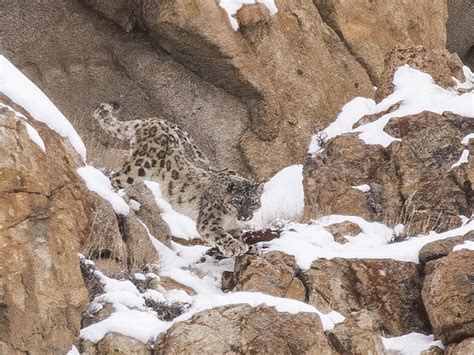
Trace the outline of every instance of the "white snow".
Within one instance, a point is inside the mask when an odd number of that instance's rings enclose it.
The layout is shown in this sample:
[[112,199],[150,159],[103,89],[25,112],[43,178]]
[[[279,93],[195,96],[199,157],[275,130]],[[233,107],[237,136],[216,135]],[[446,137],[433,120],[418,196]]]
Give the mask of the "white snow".
[[31,140],[40,147],[40,148],[44,153],[46,150],[45,143],[36,129],[26,122],[24,121],[23,123],[25,124],[27,131],[28,134]]
[[239,24],[235,17],[238,11],[243,5],[248,4],[254,4],[259,3],[263,4],[267,7],[269,11],[271,16],[274,16],[278,10],[274,0],[219,0],[220,7],[224,9],[227,13],[229,20],[234,31],[237,31],[239,27]]
[[[367,144],[379,144],[386,147],[392,142],[398,140],[382,130],[391,118],[417,114],[424,111],[428,111],[440,114],[447,111],[467,117],[474,117],[474,92],[472,91],[461,94],[454,90],[445,89],[435,84],[431,76],[406,65],[399,68],[395,73],[393,82],[395,87],[393,93],[377,104],[371,99],[357,97],[345,105],[336,120],[321,132],[313,136],[309,148],[309,153],[316,154],[321,151],[318,136],[323,135],[329,139],[348,132],[356,133]],[[387,110],[395,104],[400,104],[399,108],[384,115],[375,121],[365,124],[353,129],[352,125],[365,115],[379,113]]]
[[0,91],[31,114],[33,118],[44,123],[53,130],[63,137],[67,138],[75,149],[85,161],[86,157],[86,149],[84,144],[79,136],[73,127],[66,118],[43,92],[1,54],[0,57]]
[[5,104],[0,103],[0,108],[5,108],[14,113],[16,117],[21,118],[22,122],[26,127],[27,133],[32,141],[39,146],[40,149],[44,152],[46,151],[45,144],[38,131],[32,126],[27,122],[27,118],[22,114],[11,107]]
[[130,211],[130,207],[128,205],[114,190],[111,184],[109,179],[99,170],[91,166],[87,165],[79,168],[78,167],[77,172],[85,182],[89,190],[95,192],[110,203],[117,214],[127,215]]
[[365,184],[362,185],[354,186],[351,187],[358,190],[362,192],[367,192],[371,190],[369,189],[371,189],[369,185]]
[[76,346],[72,345],[71,349],[70,349],[66,355],[80,355],[80,354]]
[[437,346],[442,349],[445,349],[441,341],[435,341],[433,335],[426,335],[419,333],[410,333],[405,335],[397,337],[389,338],[381,337],[384,346],[386,350],[399,351],[403,355],[419,355],[422,351],[426,350],[432,346]]
[[299,219],[302,214],[304,207],[304,199],[302,165],[293,165],[283,169],[273,176],[264,186],[264,191],[261,199],[262,207],[254,213],[254,217],[249,223],[253,228],[260,229],[267,227],[273,222],[277,220],[290,220],[294,221]]
[[474,241],[465,240],[463,244],[460,244],[453,247],[453,251],[466,250],[474,250]]
[[161,192],[159,183],[152,181],[145,181],[145,184],[152,193],[158,206],[162,211],[161,216],[168,225],[173,236],[189,240],[200,236],[196,229],[196,223],[190,218],[186,216],[175,211],[172,207],[163,197]]
[[[414,237],[402,242],[394,243],[389,243],[395,231],[380,223],[374,222],[368,222],[359,217],[334,215],[324,217],[309,224],[303,224],[291,223],[287,225],[280,238],[267,242],[269,246],[268,250],[278,250],[294,256],[299,266],[303,271],[309,269],[313,261],[319,258],[331,259],[336,257],[343,258],[366,258],[381,259],[385,258],[418,263],[419,250],[426,244],[433,241],[464,234],[474,229],[474,221],[467,222],[461,227],[442,233],[431,232],[427,235]],[[358,224],[363,232],[354,237],[346,236],[348,243],[342,244],[335,242],[333,236],[323,227],[339,222],[348,221]],[[396,226],[397,232],[401,226]]]
[[467,135],[462,139],[461,144],[465,145],[466,146],[468,145],[470,140],[473,139],[474,139],[474,133],[471,133]]
[[469,154],[469,150],[468,149],[464,149],[461,155],[461,156],[458,161],[451,166],[450,170],[451,170],[456,167],[460,166],[460,165],[468,163]]

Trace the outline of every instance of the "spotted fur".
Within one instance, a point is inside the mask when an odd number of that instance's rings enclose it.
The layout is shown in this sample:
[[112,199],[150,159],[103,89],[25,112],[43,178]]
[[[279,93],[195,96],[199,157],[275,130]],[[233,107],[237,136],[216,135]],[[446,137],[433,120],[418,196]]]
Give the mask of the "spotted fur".
[[185,131],[176,125],[162,119],[152,118],[128,121],[119,121],[116,116],[121,106],[115,102],[100,104],[93,114],[103,129],[108,131],[116,138],[130,142],[130,157],[119,172],[112,176],[112,183],[118,189],[126,189],[145,180],[151,180],[160,183],[162,192],[173,208],[197,221],[197,228],[201,236],[214,245],[226,256],[240,255],[249,251],[249,246],[242,242],[242,222],[250,220],[255,212],[260,206],[260,199],[263,185],[253,183],[228,169],[215,169]]

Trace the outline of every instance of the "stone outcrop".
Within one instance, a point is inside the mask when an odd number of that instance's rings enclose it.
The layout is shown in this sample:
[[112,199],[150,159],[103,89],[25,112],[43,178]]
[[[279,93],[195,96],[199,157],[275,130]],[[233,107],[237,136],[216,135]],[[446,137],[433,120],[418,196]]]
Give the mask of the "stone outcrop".
[[348,317],[354,312],[366,310],[380,333],[395,336],[401,335],[410,332],[426,332],[429,328],[421,299],[421,285],[418,266],[414,263],[397,261],[390,259],[344,259],[337,258],[329,260],[322,259],[313,262],[310,269],[302,274],[302,279],[308,291],[308,302],[323,312],[335,310]]
[[426,267],[427,273],[423,286],[422,295],[423,300],[435,337],[442,340],[444,344],[449,344],[455,342],[459,342],[465,339],[474,337],[474,307],[472,306],[474,270],[474,251],[470,250],[462,250],[454,252],[443,258],[429,262]]
[[150,346],[135,339],[116,333],[109,333],[101,340],[95,344],[83,340],[80,351],[82,355],[109,354],[116,354],[145,355],[149,355],[153,352]]
[[[305,218],[310,219],[332,214],[357,215],[369,220],[382,222],[392,226],[401,223],[405,225],[405,234],[410,235],[427,232],[431,230],[442,231],[457,227],[460,223],[459,214],[470,218],[474,205],[472,187],[474,174],[471,163],[463,164],[460,168],[451,170],[451,166],[458,161],[465,147],[461,143],[462,138],[474,130],[474,124],[471,118],[446,113],[442,115],[429,112],[423,112],[415,115],[390,119],[384,130],[392,136],[402,140],[391,143],[387,148],[377,145],[367,145],[354,134],[347,134],[336,137],[328,141],[323,152],[314,157],[307,157],[303,168],[305,196]],[[362,192],[351,187],[367,183],[371,189],[367,192]]]
[[46,154],[28,136],[25,124],[6,109],[0,109],[0,195],[0,291],[0,350],[11,351],[45,353],[66,353],[78,337],[82,314],[87,304],[87,291],[84,286],[79,268],[78,254],[80,238],[88,231],[87,205],[83,199],[84,187],[74,169],[80,158],[65,141],[42,124],[30,119],[28,123],[36,128],[45,143]]
[[399,2],[391,3],[361,0],[344,1],[340,0],[313,0],[325,22],[335,30],[358,61],[364,66],[375,85],[381,82],[381,78],[384,67],[383,63],[385,54],[392,50],[393,46],[400,45],[412,46],[421,44],[430,49],[445,49],[446,35],[445,31],[433,31],[433,28],[445,28],[448,17],[447,1],[433,1],[425,0],[413,2]]
[[331,342],[337,351],[341,354],[383,354],[385,351],[383,344],[377,330],[379,326],[372,318],[370,314],[365,310],[353,313],[341,323],[337,324],[333,330],[328,335]]
[[457,54],[453,54],[444,49],[432,49],[430,50],[423,46],[395,46],[386,56],[384,63],[384,69],[380,76],[380,84],[375,93],[375,100],[380,101],[385,97],[390,95],[394,90],[393,78],[396,71],[399,67],[406,64],[414,68],[429,74],[437,85],[446,88],[453,87],[455,83],[453,77],[463,82],[464,78],[462,67],[463,65]]
[[247,305],[233,305],[220,307],[200,312],[187,321],[176,323],[165,333],[158,337],[155,343],[155,353],[159,354],[234,353],[261,353],[284,354],[298,353],[335,354],[324,333],[318,315],[310,313],[301,313],[294,315],[284,312],[280,313],[273,308],[262,306],[254,308]]
[[237,258],[235,265],[234,271],[226,282],[224,289],[239,291],[251,291],[260,292],[279,297],[292,298],[297,300],[304,301],[306,297],[305,287],[297,275],[299,271],[294,257],[284,253],[276,251],[272,251],[261,256],[245,255]]
[[457,344],[453,344],[448,346],[446,349],[445,354],[448,355],[462,355],[467,354],[474,353],[474,338],[470,338],[464,340]]
[[474,69],[474,33],[472,30],[472,18],[474,18],[474,3],[469,0],[448,0],[448,7],[449,15],[447,25],[447,47],[449,51],[457,53],[465,64]]
[[446,256],[452,252],[453,248],[457,245],[462,244],[467,240],[474,241],[474,230],[462,236],[454,237],[443,239],[426,244],[419,252],[419,260],[421,265],[425,265],[427,262],[442,258]]

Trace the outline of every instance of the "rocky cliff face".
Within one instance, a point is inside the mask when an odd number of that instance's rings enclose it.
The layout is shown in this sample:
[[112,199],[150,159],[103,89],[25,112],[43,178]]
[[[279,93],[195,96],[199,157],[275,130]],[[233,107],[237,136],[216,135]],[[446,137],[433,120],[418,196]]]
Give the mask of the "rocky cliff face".
[[[378,84],[385,52],[398,44],[421,44],[429,48],[444,48],[446,35],[445,25],[447,14],[446,1],[419,1],[388,8],[384,5],[351,4],[339,1],[278,1],[278,14],[271,17],[263,11],[255,18],[246,16],[244,10],[239,14],[240,29],[234,33],[224,10],[214,1],[114,1],[49,1],[39,4],[7,2],[2,5],[1,18],[3,29],[1,49],[45,91],[76,126],[88,147],[91,160],[101,166],[116,168],[120,165],[122,147],[116,145],[91,122],[90,113],[99,101],[115,99],[123,101],[123,119],[134,119],[138,117],[162,116],[180,124],[190,131],[214,162],[260,178],[267,178],[283,167],[302,160],[311,134],[329,124],[342,105],[356,95],[372,96],[372,86]],[[272,153],[273,159],[264,158]]]
[[[3,29],[0,48],[56,102],[80,133],[89,151],[86,162],[67,140],[4,93],[0,97],[0,353],[66,353],[74,343],[80,354],[257,353],[296,354],[466,354],[474,351],[474,317],[472,303],[474,271],[473,192],[474,75],[462,66],[458,56],[445,51],[447,1],[399,2],[391,7],[382,2],[323,0],[276,1],[277,13],[260,2],[241,7],[232,22],[218,1],[84,1],[4,2],[0,13]],[[130,207],[107,186],[108,179],[91,165],[115,169],[125,157],[126,149],[101,132],[89,115],[96,102],[118,98],[124,106],[123,119],[153,116],[165,117],[184,126],[217,165],[230,167],[263,180],[289,164],[302,163],[303,176],[273,178],[267,183],[263,209],[285,210],[286,205],[304,205],[304,210],[275,216],[292,219],[266,226],[273,228],[249,233],[248,242],[263,241],[264,254],[222,259],[194,234],[193,227],[159,202],[155,191],[140,186],[129,192]],[[104,180],[111,199],[93,184]],[[304,197],[294,193],[296,184],[304,193]],[[464,60],[470,54],[458,50]]]

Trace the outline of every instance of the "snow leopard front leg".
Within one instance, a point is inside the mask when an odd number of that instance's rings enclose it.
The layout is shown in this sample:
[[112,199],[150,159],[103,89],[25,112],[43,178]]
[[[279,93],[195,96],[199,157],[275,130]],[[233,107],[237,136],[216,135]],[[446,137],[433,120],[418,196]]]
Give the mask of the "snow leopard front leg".
[[242,255],[249,251],[249,246],[236,238],[222,228],[222,219],[220,216],[216,216],[213,212],[201,212],[198,217],[197,226],[198,231],[203,238],[217,246],[223,255],[228,257]]

